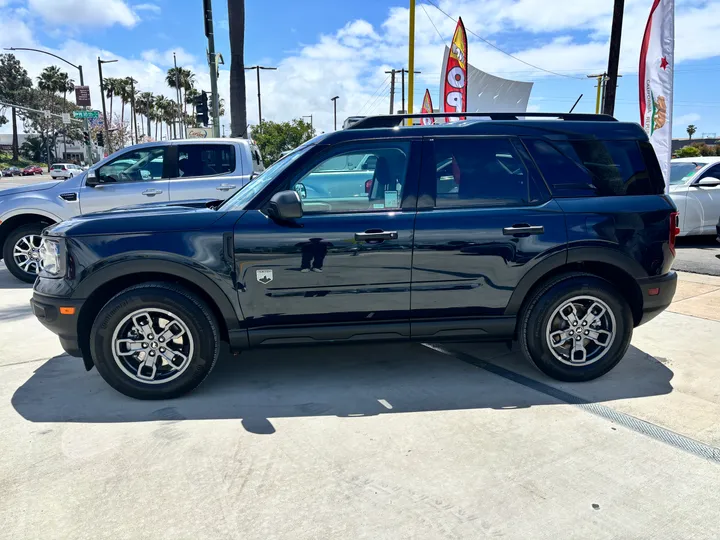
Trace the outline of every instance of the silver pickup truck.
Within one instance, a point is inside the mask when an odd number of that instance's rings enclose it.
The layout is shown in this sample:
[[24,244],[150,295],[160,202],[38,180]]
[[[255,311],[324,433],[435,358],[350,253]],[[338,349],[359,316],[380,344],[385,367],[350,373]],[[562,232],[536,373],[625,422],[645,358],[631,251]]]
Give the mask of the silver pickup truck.
[[195,199],[226,199],[264,170],[259,150],[255,144],[246,139],[223,139],[179,140],[140,144],[125,148],[92,166],[89,170],[67,179],[0,190],[0,256],[11,273],[25,282],[32,283],[39,269],[41,232],[45,227],[78,215],[104,211],[122,206]]

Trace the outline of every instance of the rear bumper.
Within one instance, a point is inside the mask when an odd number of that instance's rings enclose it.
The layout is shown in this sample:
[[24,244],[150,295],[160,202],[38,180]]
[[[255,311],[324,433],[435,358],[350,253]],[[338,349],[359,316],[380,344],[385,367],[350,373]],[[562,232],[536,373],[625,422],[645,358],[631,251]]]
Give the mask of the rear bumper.
[[[70,356],[82,357],[78,337],[78,315],[84,300],[73,300],[46,296],[34,293],[30,303],[34,314],[43,325],[58,336],[62,347]],[[59,308],[74,308],[74,312],[70,314],[62,314]]]
[[673,271],[662,276],[643,279],[637,281],[643,296],[643,310],[641,319],[638,326],[646,323],[654,318],[665,310],[671,303],[675,294],[677,286],[677,274]]

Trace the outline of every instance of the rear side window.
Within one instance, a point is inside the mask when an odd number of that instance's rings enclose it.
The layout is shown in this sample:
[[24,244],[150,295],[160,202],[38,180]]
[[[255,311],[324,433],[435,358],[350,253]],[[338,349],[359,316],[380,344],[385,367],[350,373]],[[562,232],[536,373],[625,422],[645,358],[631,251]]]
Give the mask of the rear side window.
[[250,150],[253,167],[253,173],[262,173],[265,169],[261,156],[260,152],[257,146],[254,145],[250,146]]
[[664,190],[664,180],[650,143],[633,140],[601,141],[595,140],[548,141],[543,139],[526,139],[525,142],[554,195],[558,197],[582,197],[662,194]]
[[435,140],[436,208],[500,206],[528,205],[535,197],[531,194],[529,173],[510,140],[502,138],[450,138]]
[[190,144],[178,146],[178,177],[200,177],[221,175],[230,173],[235,170],[235,150],[232,145],[222,144]]

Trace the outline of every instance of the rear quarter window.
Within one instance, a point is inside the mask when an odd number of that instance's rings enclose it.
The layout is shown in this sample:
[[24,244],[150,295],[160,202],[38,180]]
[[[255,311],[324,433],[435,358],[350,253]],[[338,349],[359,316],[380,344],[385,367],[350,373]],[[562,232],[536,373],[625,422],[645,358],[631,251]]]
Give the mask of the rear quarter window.
[[645,141],[629,140],[618,140],[606,141],[585,139],[580,140],[551,141],[544,139],[525,139],[524,141],[555,197],[594,197],[636,195],[654,195],[664,193],[664,180],[658,163],[651,145]]

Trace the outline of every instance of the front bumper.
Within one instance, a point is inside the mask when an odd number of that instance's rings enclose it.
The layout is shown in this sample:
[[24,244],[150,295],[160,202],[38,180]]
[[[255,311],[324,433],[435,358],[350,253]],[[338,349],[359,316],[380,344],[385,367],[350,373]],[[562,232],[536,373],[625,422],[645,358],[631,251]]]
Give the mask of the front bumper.
[[637,280],[643,296],[643,310],[641,319],[638,326],[647,323],[665,310],[671,303],[675,294],[677,286],[677,276],[676,272],[672,271],[662,276]]
[[[58,336],[62,347],[70,356],[82,357],[78,337],[78,316],[84,300],[70,299],[46,296],[34,292],[30,303],[34,314],[43,325]],[[68,311],[72,309],[72,313],[62,313]]]

